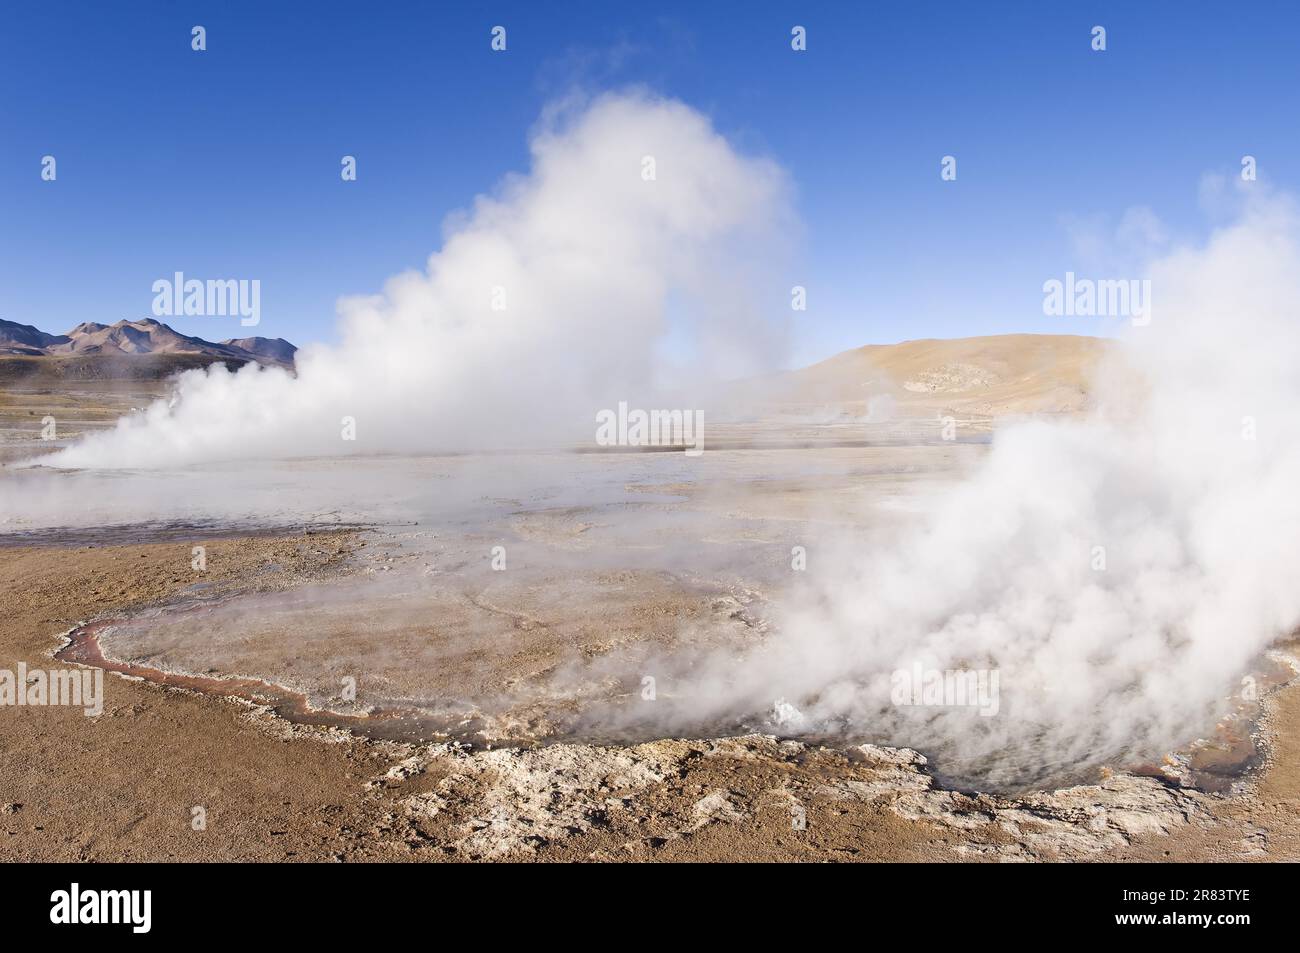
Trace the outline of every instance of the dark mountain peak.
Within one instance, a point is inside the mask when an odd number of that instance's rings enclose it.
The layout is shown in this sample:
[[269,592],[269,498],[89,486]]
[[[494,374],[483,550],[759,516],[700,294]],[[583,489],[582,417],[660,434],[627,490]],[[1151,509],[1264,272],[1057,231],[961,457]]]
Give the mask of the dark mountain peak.
[[69,339],[65,336],[48,334],[34,327],[0,319],[0,351],[12,353],[39,353],[49,346],[64,343]]
[[221,342],[222,345],[241,349],[259,357],[285,364],[292,364],[298,347],[281,338],[271,339],[257,336],[238,339],[228,339]]
[[81,322],[65,335],[50,335],[31,326],[0,320],[0,352],[33,356],[52,355],[125,355],[170,354],[201,355],[221,359],[292,365],[297,348],[285,340],[253,337],[215,343],[181,333],[149,316],[141,319],[122,319],[111,325],[94,322]]

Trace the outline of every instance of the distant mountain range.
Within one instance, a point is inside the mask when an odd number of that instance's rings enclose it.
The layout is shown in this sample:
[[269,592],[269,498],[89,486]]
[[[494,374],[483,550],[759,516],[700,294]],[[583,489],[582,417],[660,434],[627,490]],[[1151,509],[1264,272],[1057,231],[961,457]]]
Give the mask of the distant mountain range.
[[109,356],[162,354],[195,356],[246,362],[292,366],[297,348],[283,339],[251,337],[212,342],[182,334],[153,318],[134,321],[123,320],[111,325],[89,322],[82,323],[62,335],[49,334],[31,326],[0,320],[0,355],[33,356]]

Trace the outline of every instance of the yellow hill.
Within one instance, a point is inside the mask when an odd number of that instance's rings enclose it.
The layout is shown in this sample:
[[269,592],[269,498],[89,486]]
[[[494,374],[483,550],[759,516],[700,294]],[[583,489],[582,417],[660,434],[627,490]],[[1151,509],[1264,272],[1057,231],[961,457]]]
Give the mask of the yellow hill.
[[1114,343],[1100,338],[1069,335],[1014,334],[944,340],[925,339],[890,345],[869,345],[848,351],[781,377],[774,392],[783,404],[838,405],[851,409],[892,401],[901,415],[926,414],[940,410],[984,416],[1033,413],[1074,413],[1088,407],[1091,372]]

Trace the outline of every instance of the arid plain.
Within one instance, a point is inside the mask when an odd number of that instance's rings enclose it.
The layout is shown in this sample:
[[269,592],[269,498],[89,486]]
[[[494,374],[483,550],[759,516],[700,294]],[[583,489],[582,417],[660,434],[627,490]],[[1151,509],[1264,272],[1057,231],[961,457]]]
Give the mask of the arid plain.
[[[1190,728],[1183,744],[1142,763],[1087,764],[1049,784],[982,790],[940,752],[912,750],[907,737],[813,737],[782,718],[781,700],[717,718],[690,675],[720,657],[745,657],[781,625],[776,608],[850,537],[887,541],[981,462],[1002,422],[1025,417],[1067,418],[1090,409],[1089,373],[1107,346],[1095,338],[1023,335],[862,348],[790,375],[737,387],[736,402],[752,411],[711,424],[705,452],[589,452],[354,459],[125,478],[33,468],[0,472],[5,522],[0,528],[0,668],[90,665],[108,670],[102,715],[51,706],[0,710],[0,857],[11,860],[966,860],[1272,860],[1300,858],[1300,700],[1285,644],[1261,662],[1264,691],[1218,725]],[[165,374],[54,374],[8,371],[0,398],[3,462],[14,462],[102,426],[169,389]],[[59,441],[40,441],[41,419],[60,421]]]

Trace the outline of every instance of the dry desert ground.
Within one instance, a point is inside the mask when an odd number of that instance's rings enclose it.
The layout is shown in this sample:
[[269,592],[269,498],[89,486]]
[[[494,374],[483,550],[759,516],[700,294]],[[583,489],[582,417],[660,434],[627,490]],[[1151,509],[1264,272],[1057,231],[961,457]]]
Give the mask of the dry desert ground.
[[[1048,786],[980,791],[942,758],[907,747],[907,738],[799,737],[757,711],[719,718],[674,693],[708,659],[742,656],[771,636],[791,581],[792,548],[828,554],[847,536],[888,539],[913,519],[914,501],[941,494],[983,460],[991,434],[1011,415],[1075,415],[1089,406],[1088,371],[1106,346],[1093,338],[1015,336],[864,348],[765,384],[765,413],[715,426],[707,453],[567,453],[302,461],[186,474],[105,474],[29,469],[0,472],[6,522],[0,529],[0,668],[82,666],[106,671],[102,714],[52,706],[0,709],[0,858],[7,860],[541,860],[997,861],[1002,860],[1292,860],[1300,858],[1300,692],[1280,666],[1256,705],[1151,764],[1090,765]],[[3,386],[4,462],[42,451],[38,421],[49,412],[69,421],[68,440],[165,391],[166,381],[37,381],[28,376]],[[941,438],[942,417],[959,421],[959,439]],[[491,565],[497,545],[510,563],[503,573]]]

